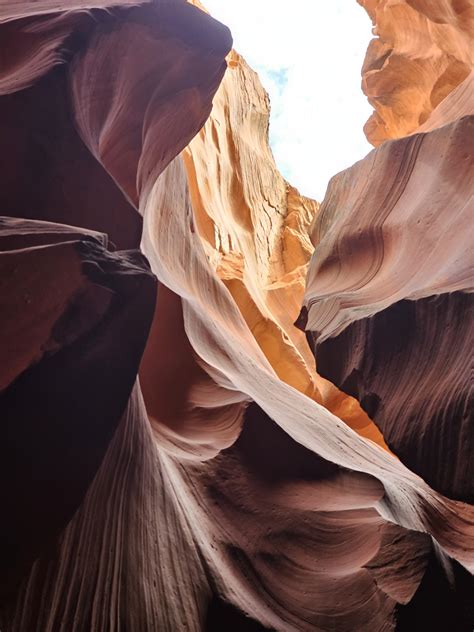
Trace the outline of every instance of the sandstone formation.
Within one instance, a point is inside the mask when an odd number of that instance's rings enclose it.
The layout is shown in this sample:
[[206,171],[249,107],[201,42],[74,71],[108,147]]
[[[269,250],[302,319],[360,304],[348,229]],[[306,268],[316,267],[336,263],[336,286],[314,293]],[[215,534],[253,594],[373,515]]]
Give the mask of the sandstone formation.
[[111,253],[106,250],[106,236],[97,233],[46,222],[4,219],[0,221],[1,317],[1,344],[3,363],[1,381],[2,440],[0,445],[1,499],[5,517],[0,542],[0,588],[2,597],[8,596],[39,554],[55,546],[55,540],[77,510],[101,463],[132,389],[154,307],[155,281],[143,256],[137,251]]
[[[198,8],[180,0],[140,3],[74,2],[63,13],[47,1],[2,5],[0,35],[9,45],[0,70],[3,181],[0,232],[1,371],[0,409],[4,432],[0,446],[2,506],[7,508],[0,541],[0,627],[3,632],[62,632],[247,630],[381,632],[454,622],[468,631],[470,574],[474,569],[474,510],[470,493],[466,391],[468,274],[464,209],[468,186],[467,135],[468,79],[459,83],[424,122],[432,131],[385,144],[335,179],[322,206],[302,196],[279,175],[268,146],[269,101],[255,74],[231,47],[229,31]],[[313,244],[315,249],[298,326],[306,325],[306,335],[293,325],[300,311]],[[439,356],[428,355],[426,339],[443,338]],[[306,336],[317,352],[318,375]],[[408,391],[416,375],[420,375],[417,391]]]
[[[188,4],[163,2],[132,8],[128,2],[111,10],[94,10],[108,3],[78,3],[76,12],[50,13],[58,7],[47,3],[3,3],[1,10],[0,38],[5,45],[1,68],[2,168],[0,260],[2,269],[1,349],[2,367],[0,404],[3,429],[0,458],[2,471],[1,502],[7,520],[2,520],[0,562],[1,630],[63,629],[98,630],[114,629],[115,611],[109,596],[117,587],[104,572],[101,551],[106,551],[113,568],[123,568],[130,582],[122,585],[128,600],[140,595],[134,608],[123,602],[124,615],[119,622],[128,629],[160,629],[150,612],[148,596],[141,589],[146,573],[129,571],[139,560],[130,536],[130,562],[127,566],[123,540],[117,526],[126,496],[132,504],[126,533],[140,530],[135,514],[147,517],[141,499],[129,498],[138,475],[125,464],[124,479],[119,479],[119,468],[106,468],[108,485],[104,488],[97,473],[115,433],[126,425],[129,397],[134,384],[155,307],[156,280],[139,249],[142,221],[137,208],[141,173],[156,176],[198,131],[210,112],[212,97],[226,68],[224,58],[231,44],[227,29]],[[101,525],[95,530],[90,517],[100,512],[86,503],[98,484]],[[117,445],[121,455],[130,449],[131,435],[125,433]],[[72,557],[71,579],[65,569],[62,549]],[[134,449],[139,449],[140,428],[135,429]],[[152,542],[141,551],[144,560],[150,556]],[[152,441],[147,449],[152,463],[155,452]],[[141,134],[148,111],[147,139]],[[158,478],[151,483],[162,492]],[[74,514],[73,526],[64,531]],[[85,547],[83,554],[74,534]],[[110,512],[101,510],[109,502]]]
[[276,166],[268,144],[269,104],[268,97],[257,76],[238,53],[233,50],[228,59],[228,70],[214,100],[211,115],[203,128],[183,153],[194,218],[209,261],[232,295],[258,344],[280,379],[324,405],[362,435],[385,447],[383,436],[353,399],[344,395],[316,373],[313,359],[304,336],[294,325],[303,297],[307,266],[313,249],[307,233],[320,205],[302,196],[283,179]]
[[362,71],[362,87],[375,111],[364,127],[369,142],[376,146],[388,139],[398,138],[417,131],[439,104],[466,79],[472,70],[474,59],[474,5],[471,0],[357,0],[367,11],[373,22],[375,38],[370,42]]
[[[433,88],[426,92],[428,73],[441,68],[438,34],[451,18],[450,37],[440,41],[444,46],[472,52],[472,4],[451,2],[434,16],[434,3],[363,3],[373,18],[379,39],[370,44],[364,69],[363,87],[377,110],[366,126],[367,136],[376,146],[388,138],[404,137],[382,144],[365,158],[332,179],[311,232],[316,247],[307,278],[304,304],[299,323],[305,329],[322,375],[359,400],[371,419],[375,421],[391,451],[435,489],[449,497],[474,504],[474,459],[471,363],[474,271],[472,249],[474,112],[472,63],[466,56],[466,68],[457,82],[447,70],[437,79],[440,98],[434,98]],[[428,18],[437,22],[424,33],[430,37],[423,46],[410,38],[410,29],[399,28],[403,16],[410,16],[416,8],[424,24]],[[454,590],[468,610],[456,623],[460,630],[473,626],[472,582],[456,577]],[[371,66],[379,46],[389,51],[379,65]],[[425,105],[418,125],[413,117],[425,98]],[[420,26],[415,35],[424,34]],[[416,55],[408,54],[411,45]]]
[[[445,84],[445,97],[411,136],[383,145],[351,168],[333,178],[311,236],[317,248],[307,281],[304,316],[306,330],[313,332],[311,337],[322,373],[358,399],[382,431],[391,448],[413,470],[422,475],[432,486],[452,497],[474,502],[473,474],[474,458],[470,390],[470,351],[473,274],[470,225],[473,209],[472,196],[474,121],[472,70],[460,85]],[[393,42],[397,42],[397,21],[388,19],[392,10],[400,17],[415,9],[444,26],[449,16],[455,16],[459,33],[453,30],[450,45],[462,50],[472,14],[467,3],[437,8],[436,16],[424,3],[378,3],[365,3],[381,39],[389,26]],[[413,131],[407,102],[407,111],[398,110],[393,98],[400,84],[389,90],[390,58],[376,74],[366,74],[363,85],[367,89],[367,76],[386,76],[387,86],[379,82],[379,97],[385,104],[383,112],[397,120],[399,128],[389,133],[397,137],[403,129]],[[417,51],[431,67],[438,60],[436,25],[432,42]],[[423,80],[406,72],[403,79],[411,92],[422,90]],[[378,41],[373,40],[368,48],[367,65]],[[451,350],[465,348],[465,354],[453,354]],[[434,340],[437,345],[436,357],[431,357]],[[372,120],[379,120],[381,111],[377,110]]]
[[392,450],[414,471],[418,473],[433,486],[449,496],[474,502],[474,445],[470,401],[470,344],[472,333],[472,258],[469,254],[473,237],[467,228],[474,209],[470,199],[473,174],[474,118],[465,117],[426,134],[418,134],[384,144],[364,159],[332,180],[315,227],[314,238],[318,243],[315,260],[309,272],[305,301],[308,312],[306,329],[312,332],[320,371],[344,390],[359,399],[371,418],[375,420]]

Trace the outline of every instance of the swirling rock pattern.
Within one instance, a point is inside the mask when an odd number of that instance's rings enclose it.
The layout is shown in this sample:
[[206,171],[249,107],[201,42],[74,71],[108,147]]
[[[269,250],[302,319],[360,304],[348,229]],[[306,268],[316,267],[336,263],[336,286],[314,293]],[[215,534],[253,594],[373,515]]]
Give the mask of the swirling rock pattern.
[[[67,588],[62,574],[49,585],[35,565],[31,573],[40,590],[55,590],[37,601],[18,591],[18,582],[26,576],[35,558],[56,559],[58,537],[82,503],[124,413],[136,376],[156,304],[156,280],[139,249],[142,220],[136,208],[139,183],[134,181],[141,171],[159,173],[196,133],[210,112],[212,96],[225,69],[224,57],[231,45],[228,30],[195,8],[181,2],[131,7],[95,10],[108,3],[79,3],[63,14],[49,3],[12,4],[2,4],[0,34],[6,46],[2,61],[0,86],[2,183],[0,237],[1,293],[1,412],[2,419],[1,466],[1,502],[8,519],[2,522],[0,578],[2,605],[2,629],[107,629],[113,618],[106,599],[101,603],[103,613],[97,620],[88,591],[71,620],[67,615],[62,600],[58,611],[54,605]],[[141,141],[146,109],[155,112],[153,120],[155,137],[147,135],[153,151],[142,152]],[[88,552],[94,535],[86,528],[85,545]],[[124,118],[125,98],[131,114]],[[102,124],[107,133],[95,135]],[[131,68],[123,62],[120,46]],[[127,177],[122,177],[124,157]],[[141,583],[140,572],[133,576]],[[120,179],[122,190],[113,180]]]
[[308,236],[309,227],[317,214],[319,206],[316,202],[302,196],[283,179],[276,166],[268,144],[269,99],[256,74],[239,54],[233,51],[228,57],[228,70],[214,99],[211,115],[203,128],[183,153],[196,227],[210,262],[231,293],[263,353],[280,378],[326,407],[341,418],[360,434],[386,447],[383,437],[355,400],[345,395],[316,373],[311,354],[304,337],[294,325],[303,298],[306,270],[313,248]]
[[[0,447],[1,503],[7,519],[1,523],[0,586],[2,598],[9,597],[23,574],[39,553],[54,546],[55,540],[76,511],[94,477],[124,410],[133,385],[153,313],[156,282],[143,255],[135,251],[113,253],[106,251],[106,236],[66,226],[35,221],[4,219],[0,220],[1,316],[1,350],[5,363],[2,369],[0,403],[2,422],[2,439]],[[109,365],[104,372],[104,357]]]
[[[469,324],[473,316],[472,293],[454,292],[417,300],[401,300],[382,311],[353,323],[338,336],[320,344],[316,351],[322,371],[346,392],[358,398],[369,415],[379,426],[390,447],[412,470],[417,472],[433,487],[450,496],[474,503],[473,473],[474,449],[472,436],[470,359],[463,353],[454,355],[451,350],[472,344],[472,330]],[[427,353],[427,349],[434,346],[436,350],[432,359]],[[347,355],[340,349],[351,349]],[[436,391],[432,384],[438,384]],[[394,382],[393,375],[399,378]]]
[[473,209],[470,190],[473,172],[474,117],[465,117],[426,134],[418,134],[383,145],[353,167],[332,180],[315,229],[314,238],[319,242],[308,277],[305,302],[307,311],[306,330],[310,330],[320,372],[358,399],[371,418],[375,420],[392,450],[410,467],[437,489],[450,496],[474,502],[472,414],[469,341],[472,335],[472,261],[468,226]]
[[[443,8],[421,3],[363,3],[373,18],[380,38],[368,47],[363,86],[367,93],[376,85],[375,113],[366,127],[367,136],[376,146],[388,138],[401,138],[384,143],[361,161],[332,179],[313,227],[312,240],[316,247],[307,277],[304,306],[299,319],[317,359],[319,372],[358,400],[380,429],[391,450],[413,471],[446,496],[474,503],[473,470],[474,458],[471,373],[473,261],[469,226],[472,218],[473,141],[472,73],[468,62],[458,81],[444,71],[437,84],[444,92],[442,99],[433,99],[432,89],[425,91],[442,66],[437,34],[457,12],[455,24],[463,31],[457,37],[455,28],[442,46],[454,46],[461,51],[473,6],[463,3]],[[391,73],[408,63],[403,57],[409,49],[410,30],[401,31],[395,17],[407,15],[415,10],[437,23],[426,31],[433,41],[417,51],[423,61],[396,81]],[[462,618],[455,621],[459,629],[469,629],[474,619],[471,604],[472,578],[454,578]],[[416,624],[404,618],[429,609],[428,588],[422,587],[410,607],[398,617],[400,629]],[[375,51],[390,31],[392,45],[378,67],[368,68]],[[432,100],[417,121],[418,107],[429,93]],[[434,587],[428,567],[422,585]],[[432,624],[436,630],[450,624],[439,619]],[[405,94],[416,95],[416,100],[405,99]]]
[[[181,161],[174,161],[158,181],[145,209],[144,249],[159,277],[181,297],[186,333],[203,369],[215,380],[207,383],[207,403],[222,402],[227,391],[227,404],[242,407],[232,386],[266,410],[261,422],[255,416],[259,409],[249,409],[242,436],[248,427],[257,426],[259,431],[237,451],[233,447],[199,466],[200,455],[188,448],[188,455],[176,472],[181,504],[197,530],[197,538],[221,592],[234,603],[272,629],[323,629],[332,618],[338,595],[353,595],[340,621],[340,629],[365,629],[370,618],[376,629],[391,629],[395,605],[411,599],[422,576],[428,558],[422,553],[416,562],[413,554],[422,551],[414,533],[405,535],[410,564],[403,563],[402,547],[392,549],[393,578],[409,592],[403,596],[395,591],[392,583],[369,594],[366,587],[374,582],[370,559],[379,570],[380,540],[367,540],[351,561],[345,556],[342,542],[340,565],[329,552],[334,566],[318,566],[326,546],[321,534],[311,541],[328,512],[335,512],[333,525],[327,523],[323,530],[334,534],[334,526],[353,528],[353,535],[368,533],[372,517],[371,506],[405,526],[421,527],[410,507],[419,505],[428,526],[451,548],[434,516],[441,510],[466,544],[469,540],[471,511],[466,505],[452,504],[445,498],[440,506],[433,493],[391,456],[356,436],[352,431],[315,402],[282,383],[272,372],[230,295],[209,266],[205,252],[190,220],[191,203],[186,192],[186,175]],[[194,443],[206,443],[212,426],[219,432],[215,416],[197,426]],[[284,430],[278,439],[264,429],[274,418]],[[383,475],[385,493],[375,480],[362,473]],[[303,466],[304,451],[298,443],[308,446],[308,464]],[[301,584],[308,588],[294,606]],[[330,596],[322,588],[332,576]],[[296,566],[301,569],[295,585],[293,573]],[[263,461],[264,451],[269,450],[268,465]],[[299,525],[308,525],[309,531],[296,527],[295,516]],[[354,454],[354,445],[360,451],[362,462]],[[181,235],[180,248],[176,249],[176,235]],[[278,466],[287,455],[288,465]],[[285,582],[275,579],[284,572]],[[150,212],[150,208],[160,208],[160,213]],[[299,424],[293,421],[297,409]],[[377,532],[388,527],[380,523]],[[254,455],[247,453],[253,444]],[[297,441],[294,453],[292,439]]]
[[364,130],[369,141],[376,146],[388,139],[395,139],[417,131],[425,122],[436,107],[465,80],[472,70],[474,58],[472,42],[474,31],[474,4],[469,0],[395,0],[357,0],[367,11],[372,20],[376,37],[370,42],[362,71],[362,87],[375,111],[366,123]]
[[[231,48],[229,31],[197,8],[179,0],[101,8],[105,3],[74,3],[66,13],[51,14],[52,4],[8,2],[1,27],[8,41],[17,43],[2,68],[2,127],[10,128],[0,154],[9,155],[0,236],[2,275],[2,345],[9,362],[1,369],[4,430],[2,486],[8,513],[2,545],[0,624],[3,632],[202,631],[233,625],[242,630],[366,632],[413,629],[414,621],[470,625],[463,601],[474,565],[474,508],[441,493],[385,448],[383,436],[357,402],[317,375],[302,332],[293,329],[312,247],[306,234],[319,206],[293,190],[277,172],[267,144],[268,100],[253,72]],[[447,242],[437,269],[423,268],[412,283],[424,301],[426,287],[448,287],[452,297],[465,296],[464,271]],[[414,135],[385,162],[401,164],[393,185],[375,193],[388,209],[396,208],[405,182],[425,148]],[[351,273],[368,282],[375,259],[383,272],[382,226],[368,227],[376,254],[367,265],[362,251]],[[425,135],[453,150],[465,130],[465,120]],[[330,234],[346,214],[339,204],[329,213],[325,204],[316,223]],[[323,325],[336,331],[343,316],[328,303]],[[435,603],[426,617],[427,592]],[[463,179],[460,166],[449,177]],[[454,110],[466,102],[459,93]]]

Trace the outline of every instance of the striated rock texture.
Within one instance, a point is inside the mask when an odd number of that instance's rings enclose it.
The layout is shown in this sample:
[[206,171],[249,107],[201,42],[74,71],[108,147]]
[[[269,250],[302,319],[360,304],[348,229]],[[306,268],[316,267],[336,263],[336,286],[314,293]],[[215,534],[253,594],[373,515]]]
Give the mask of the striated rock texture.
[[280,379],[324,405],[362,435],[386,447],[383,438],[374,425],[353,399],[345,396],[315,372],[314,361],[303,335],[294,325],[303,298],[306,270],[313,248],[308,235],[309,227],[317,213],[319,204],[302,196],[283,179],[276,166],[268,144],[269,100],[256,74],[239,54],[234,51],[228,56],[228,70],[213,102],[213,110],[206,124],[183,153],[194,218],[209,261],[232,295],[258,344]]
[[106,237],[98,233],[45,222],[3,218],[0,222],[1,318],[1,339],[2,359],[0,406],[2,413],[2,440],[0,444],[1,498],[5,519],[2,523],[0,545],[0,586],[2,597],[8,596],[39,553],[54,546],[55,540],[78,508],[99,467],[131,392],[153,313],[156,283],[144,257],[137,251],[108,253]]
[[[312,239],[316,247],[308,274],[304,304],[299,323],[304,328],[317,359],[319,372],[358,400],[378,426],[391,450],[414,472],[447,497],[474,504],[474,428],[472,390],[472,333],[474,273],[471,223],[474,209],[472,191],[474,171],[474,117],[471,62],[466,61],[465,70],[456,82],[446,69],[436,81],[442,98],[433,98],[432,79],[443,66],[438,43],[440,29],[452,24],[442,46],[472,52],[472,46],[464,47],[472,24],[472,4],[457,3],[444,7],[430,3],[362,3],[373,17],[380,39],[371,42],[366,59],[363,86],[377,110],[366,126],[367,137],[376,145],[388,138],[404,137],[384,143],[355,165],[333,178],[312,229]],[[454,590],[465,612],[455,625],[466,631],[473,625],[472,578],[454,577]],[[425,47],[418,46],[396,17],[411,15],[414,9],[435,22],[424,34],[421,26],[416,34],[430,37]],[[398,616],[400,629],[410,629],[412,612],[409,608]],[[418,599],[424,611],[430,608],[429,590],[420,590]],[[405,58],[411,41],[420,61],[413,65]],[[416,123],[417,107],[429,94],[431,101]],[[369,66],[388,41],[385,57],[378,66]],[[440,620],[433,622],[436,630],[449,624]]]
[[472,425],[471,376],[473,259],[470,255],[471,235],[468,227],[474,210],[471,197],[473,170],[474,117],[465,117],[429,133],[414,135],[382,145],[365,159],[332,180],[315,228],[314,238],[318,243],[314,262],[308,276],[305,302],[308,312],[306,327],[312,334],[320,371],[359,401],[379,427],[392,450],[410,467],[436,488],[449,496],[474,502],[474,436]]
[[[196,380],[189,390],[197,402],[205,402],[212,415],[184,418],[188,444],[183,443],[179,427],[171,428],[182,440],[174,452],[182,455],[178,475],[181,504],[195,527],[206,559],[222,595],[272,629],[323,629],[338,614],[339,629],[366,629],[370,621],[376,629],[391,629],[396,603],[407,603],[413,596],[426,568],[431,543],[418,534],[391,526],[387,518],[409,529],[431,531],[454,556],[464,558],[464,551],[451,549],[458,538],[470,549],[473,510],[436,494],[396,459],[358,436],[321,406],[278,379],[255,342],[229,293],[213,272],[190,218],[191,203],[186,191],[186,174],[182,161],[176,159],[159,179],[146,207],[143,247],[160,278],[181,298],[186,333],[201,365],[213,381]],[[239,441],[218,456],[199,465],[199,446],[209,447],[209,435],[224,443],[239,433],[241,418],[229,414],[232,405],[238,414],[243,396],[257,403],[248,408]],[[166,435],[155,423],[160,446]],[[216,417],[215,412],[226,405],[226,416]],[[160,208],[160,213],[151,213],[150,208]],[[441,522],[436,517],[439,511],[444,516]],[[369,538],[372,523],[374,539]],[[341,599],[346,607],[341,613]]]
[[375,111],[366,124],[364,130],[369,141],[375,146],[389,139],[399,138],[417,131],[420,126],[424,124],[435,108],[468,77],[473,67],[474,59],[474,5],[471,0],[357,0],[367,11],[373,22],[375,39],[370,42],[362,71],[362,87]]
[[[474,502],[474,453],[469,343],[472,337],[473,261],[469,228],[473,210],[472,194],[474,126],[472,91],[472,72],[435,107],[417,131],[411,124],[412,110],[397,110],[391,99],[401,86],[389,87],[390,59],[378,73],[387,77],[387,84],[379,83],[380,98],[397,118],[399,129],[417,133],[381,146],[360,162],[332,179],[311,236],[318,245],[308,276],[303,317],[322,373],[358,400],[377,424],[389,446],[404,462],[437,489],[451,497]],[[421,11],[422,3],[397,4],[367,3],[366,7],[382,30],[392,9],[402,16],[414,6]],[[457,37],[460,51],[472,16],[468,5],[456,5],[460,33]],[[403,75],[409,93],[422,89],[424,74],[419,68],[417,73]],[[438,7],[437,19],[442,26],[455,9]],[[425,63],[432,66],[437,59],[435,27],[431,56],[425,56]],[[392,20],[390,28],[397,35],[397,22]],[[374,40],[369,47],[366,63],[372,53]],[[451,46],[457,41],[453,30]]]
[[[3,632],[72,632],[245,630],[379,632],[453,626],[469,631],[470,572],[474,571],[474,510],[464,489],[453,494],[445,485],[465,485],[469,477],[457,466],[445,473],[434,450],[449,424],[452,440],[471,426],[447,410],[464,406],[463,353],[450,365],[449,346],[458,345],[468,296],[461,221],[467,163],[458,160],[470,120],[461,120],[426,134],[386,144],[332,183],[334,205],[306,200],[280,177],[268,147],[268,99],[251,68],[231,48],[230,32],[198,8],[180,0],[139,3],[71,3],[63,14],[49,1],[2,5],[0,36],[9,44],[0,70],[1,152],[4,180],[0,228],[1,304],[0,318],[2,439],[0,450],[2,507],[7,509],[0,540],[0,626]],[[346,362],[360,362],[358,389],[347,395],[318,375],[303,333],[291,325],[299,311],[312,246],[307,234],[313,225],[317,259],[310,268],[303,315],[317,348],[318,368],[344,389]],[[406,348],[404,336],[384,354],[371,328],[349,330],[353,323],[381,314],[375,333],[400,322],[388,309],[419,298],[415,311],[402,307],[402,317],[418,334],[409,343],[416,357],[398,359]],[[326,279],[335,293],[340,282],[365,288],[374,305],[343,305],[317,295]],[[361,182],[377,178],[359,218],[367,224],[346,244],[343,230]],[[398,431],[417,405],[422,407],[422,450],[412,459],[411,438]],[[442,334],[447,343],[436,362],[426,356],[420,329],[430,314],[429,339]],[[359,390],[373,377],[388,385],[378,408]],[[440,120],[467,105],[466,93],[458,86],[454,102],[439,114]],[[401,426],[376,417],[384,407],[404,415]],[[419,391],[402,401],[415,371],[424,372]],[[397,221],[386,243],[383,219],[395,209]],[[415,243],[427,260],[414,275],[412,251]],[[356,253],[349,267],[334,268],[347,249]],[[396,206],[411,177],[414,192],[403,206]],[[374,345],[375,371],[362,365]],[[432,196],[429,215],[422,212],[424,194]],[[337,345],[337,358],[323,347],[324,340]],[[454,201],[445,205],[444,180]],[[403,226],[425,222],[410,235]],[[452,324],[435,316],[450,313]],[[389,279],[395,267],[399,286]]]
[[[128,2],[103,12],[106,3],[68,5],[66,13],[57,13],[57,3],[3,3],[0,36],[5,52],[0,70],[1,152],[2,170],[0,240],[1,292],[0,328],[2,437],[0,448],[2,522],[0,544],[0,627],[4,630],[128,630],[184,629],[174,621],[172,610],[160,620],[156,580],[143,568],[158,540],[151,521],[161,514],[152,494],[163,497],[151,439],[138,466],[128,464],[137,458],[146,429],[127,425],[132,399],[128,405],[156,304],[156,279],[139,249],[142,220],[137,208],[143,177],[156,177],[201,127],[210,112],[212,97],[226,68],[224,58],[232,43],[227,29],[185,2],[157,2],[132,8]],[[165,578],[165,553],[154,560]],[[139,546],[141,523],[147,534],[147,544]],[[190,606],[188,616],[196,627],[200,618]],[[177,554],[173,546],[166,546],[170,556]],[[110,453],[116,457],[115,466],[109,464]],[[153,471],[150,483],[143,477]],[[172,589],[171,574],[166,585]]]

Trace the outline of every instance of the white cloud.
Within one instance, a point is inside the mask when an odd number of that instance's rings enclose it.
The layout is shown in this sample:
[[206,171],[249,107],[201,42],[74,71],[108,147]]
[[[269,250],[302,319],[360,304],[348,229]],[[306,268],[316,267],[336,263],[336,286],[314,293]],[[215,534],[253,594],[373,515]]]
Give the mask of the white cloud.
[[270,95],[272,110],[270,128],[270,141],[277,164],[283,175],[305,195],[322,200],[329,178],[361,158],[372,148],[365,139],[362,129],[372,110],[360,88],[360,73],[365,52],[371,37],[371,23],[364,9],[354,0],[204,0],[205,5],[212,15],[229,26],[234,38],[234,46],[257,72]]

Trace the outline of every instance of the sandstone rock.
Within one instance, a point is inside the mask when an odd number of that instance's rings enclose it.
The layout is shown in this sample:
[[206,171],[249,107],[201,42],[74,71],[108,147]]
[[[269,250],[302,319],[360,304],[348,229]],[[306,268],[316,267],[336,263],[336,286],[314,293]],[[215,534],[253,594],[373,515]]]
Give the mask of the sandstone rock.
[[95,475],[125,408],[132,389],[154,307],[155,281],[143,256],[137,252],[107,253],[105,236],[75,228],[42,222],[2,219],[0,223],[0,266],[1,276],[0,321],[2,360],[0,406],[3,438],[0,443],[0,496],[5,518],[2,522],[0,544],[0,595],[2,602],[12,598],[18,582],[38,555],[54,547],[56,539],[75,513]]
[[384,144],[364,159],[332,180],[315,229],[317,263],[311,267],[306,288],[307,330],[312,332],[320,372],[358,399],[371,417],[375,420],[392,450],[412,469],[445,494],[474,502],[472,423],[469,413],[469,342],[472,313],[472,259],[469,255],[470,241],[469,223],[473,208],[469,201],[474,161],[470,150],[474,141],[473,117],[467,117],[428,133],[415,135]]
[[[141,174],[156,176],[185,145],[207,118],[213,94],[225,69],[224,58],[231,44],[228,30],[186,3],[161,3],[103,11],[52,13],[48,2],[26,9],[16,3],[3,4],[0,34],[9,45],[1,73],[2,181],[0,239],[2,276],[1,347],[2,364],[0,401],[3,429],[0,458],[2,471],[1,498],[7,520],[2,522],[0,627],[4,630],[23,630],[38,627],[68,630],[108,629],[115,615],[99,584],[108,592],[110,583],[103,574],[100,551],[103,544],[113,566],[122,564],[122,538],[113,546],[108,512],[102,512],[95,531],[86,502],[86,523],[78,509],[99,468],[126,407],[137,373],[155,306],[156,282],[143,255],[136,251],[141,235],[141,218],[136,209]],[[114,516],[124,496],[124,487],[115,488],[115,470],[107,469],[107,487],[101,486],[100,508],[110,501]],[[72,561],[82,543],[85,548],[80,566],[72,571],[74,580],[64,575],[64,549]],[[147,109],[154,113],[148,127],[148,149],[142,152],[142,130]],[[143,594],[137,606],[147,624],[157,629],[149,609],[140,607],[148,597]],[[131,447],[129,434],[119,438],[119,456]],[[76,512],[71,532],[79,534],[75,545],[64,529]],[[68,601],[68,591],[83,591],[83,599]],[[96,616],[93,595],[96,590],[101,613]],[[133,607],[126,628],[135,629]],[[125,589],[128,599],[139,592],[136,587]],[[137,583],[142,584],[143,574],[131,572]],[[88,558],[95,545],[99,547],[96,558]],[[125,100],[130,112],[123,119]],[[152,542],[142,552],[148,557]]]
[[[318,371],[347,393],[355,396],[378,426],[392,451],[413,471],[446,496],[473,504],[473,425],[470,375],[472,326],[472,273],[471,236],[473,159],[472,73],[469,59],[459,77],[454,72],[455,56],[445,60],[444,50],[456,48],[459,59],[464,53],[471,9],[469,3],[439,3],[434,16],[434,4],[363,2],[373,17],[381,38],[368,47],[363,86],[377,110],[366,126],[367,137],[377,146],[368,156],[332,179],[311,233],[315,251],[309,270],[303,307],[298,324],[305,328],[318,362]],[[449,574],[452,587],[436,577],[431,560],[418,590],[406,608],[399,609],[397,630],[418,629],[426,625],[436,630],[453,624],[461,630],[469,630],[473,623],[472,601],[473,581],[454,564]],[[419,12],[417,33],[401,26],[414,9]],[[440,609],[433,617],[433,594],[437,594],[450,615]],[[375,61],[377,48],[386,46],[386,54]],[[450,20],[451,26],[444,41],[439,36]]]
[[[175,471],[176,490],[220,594],[267,627],[279,630],[325,629],[342,598],[346,605],[340,629],[365,630],[370,621],[376,630],[391,626],[397,605],[411,600],[428,564],[429,542],[413,531],[429,531],[449,554],[469,566],[469,550],[474,518],[471,507],[447,499],[432,490],[391,455],[356,434],[323,407],[277,378],[227,288],[215,273],[196,230],[187,185],[188,174],[182,159],[176,159],[156,182],[144,207],[144,251],[162,282],[181,298],[184,328],[198,362],[212,380],[193,392],[197,402],[207,402],[210,416],[184,418],[188,432],[178,436],[181,464]],[[203,462],[202,445],[207,445],[209,436],[227,440],[233,434],[240,439],[229,448]],[[340,550],[341,558],[329,552],[329,542],[339,530],[365,544]],[[258,404],[248,408],[244,421],[238,417],[244,401],[250,399]],[[153,425],[160,446],[165,433],[158,418]],[[390,536],[388,520],[399,524],[397,535]],[[225,403],[228,407],[221,421],[215,411]],[[393,577],[386,585],[381,577]],[[326,542],[321,533],[330,533]]]
[[[261,626],[285,632],[334,628],[341,631],[392,630],[405,604],[415,610],[424,606],[426,586],[455,560],[451,576],[458,586],[474,568],[474,509],[435,490],[405,464],[384,447],[383,436],[356,401],[318,376],[303,333],[294,328],[312,247],[307,234],[316,216],[317,248],[325,248],[325,231],[336,240],[347,211],[338,203],[333,213],[300,195],[279,175],[267,144],[268,100],[256,77],[231,46],[228,30],[198,9],[178,0],[98,10],[101,4],[74,3],[70,8],[97,8],[54,15],[48,3],[8,3],[4,9],[4,36],[19,47],[5,58],[1,126],[12,128],[0,153],[10,158],[4,190],[0,262],[12,273],[3,280],[6,327],[0,341],[8,353],[8,366],[1,371],[6,443],[2,444],[2,484],[8,513],[3,549],[1,631],[105,632],[109,630],[197,632],[224,620],[207,615],[208,604],[230,603],[240,626],[248,625],[247,615]],[[426,171],[416,174],[416,158],[441,139],[455,158],[466,120],[426,134],[426,148],[416,135],[377,150],[397,172],[394,187],[373,190],[381,208],[396,208],[401,190],[412,174],[427,182]],[[440,260],[418,273],[420,300],[431,285],[454,301],[465,298],[463,270],[451,247],[464,237],[458,235],[436,252]],[[352,274],[382,260],[383,226],[373,225],[367,208],[371,250],[358,252]],[[466,106],[461,86],[450,106],[437,115],[448,118]],[[397,229],[390,243],[408,253],[421,231],[396,243]],[[436,240],[447,214],[444,208],[429,220]],[[157,295],[146,261],[135,249],[139,245],[160,283]],[[446,165],[449,187],[464,175],[461,167],[453,174]],[[337,196],[349,195],[357,178],[340,176],[348,185]],[[383,286],[373,300],[390,302]],[[411,278],[413,259],[399,269]],[[373,156],[353,169],[366,169]],[[435,601],[450,588],[442,584]],[[461,601],[451,601],[450,616]]]
[[388,139],[398,138],[417,131],[426,121],[434,109],[465,80],[472,70],[474,57],[472,43],[474,31],[474,6],[471,1],[439,0],[433,2],[429,0],[357,0],[367,11],[373,22],[375,39],[370,42],[362,71],[362,87],[375,111],[364,127],[369,142],[376,146]]
[[212,112],[204,127],[183,152],[196,227],[202,239],[209,261],[232,295],[257,342],[279,378],[327,407],[362,435],[386,447],[381,434],[357,403],[318,375],[305,338],[294,325],[303,297],[306,268],[314,248],[308,238],[308,231],[318,212],[319,204],[302,196],[284,180],[276,167],[268,142],[269,114],[269,99],[256,74],[239,54],[233,51],[228,57],[228,70],[214,99]]

